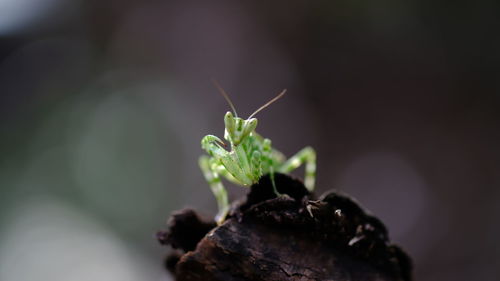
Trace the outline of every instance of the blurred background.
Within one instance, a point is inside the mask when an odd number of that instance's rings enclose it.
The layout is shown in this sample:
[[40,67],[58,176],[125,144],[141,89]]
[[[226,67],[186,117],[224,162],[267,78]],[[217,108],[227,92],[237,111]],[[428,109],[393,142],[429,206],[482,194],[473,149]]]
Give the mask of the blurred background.
[[[274,146],[289,156],[308,144],[318,150],[318,193],[334,188],[351,194],[387,224],[393,241],[403,246],[414,259],[416,280],[500,280],[500,111],[500,36],[498,1],[313,1],[217,1],[0,0],[0,281],[171,280],[161,265],[167,249],[159,246],[154,237],[172,211],[190,205],[210,217],[217,211],[214,199],[196,164],[201,151],[199,140],[208,133],[223,136],[223,114],[230,108],[209,80],[215,77],[230,94],[240,115],[246,116],[286,87],[289,94],[258,115],[260,133],[272,139]],[[247,191],[227,184],[233,199]]]

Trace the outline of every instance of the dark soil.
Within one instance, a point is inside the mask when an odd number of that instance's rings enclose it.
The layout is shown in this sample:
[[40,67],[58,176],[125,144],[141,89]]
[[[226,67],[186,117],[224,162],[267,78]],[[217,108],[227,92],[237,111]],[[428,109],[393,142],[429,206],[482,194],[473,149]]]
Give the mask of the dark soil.
[[335,281],[366,280],[381,281],[385,280],[404,281],[411,280],[411,260],[400,248],[389,243],[387,230],[381,221],[365,212],[357,203],[348,197],[332,191],[316,201],[300,181],[281,174],[275,174],[276,188],[285,196],[275,197],[269,177],[264,177],[252,187],[246,198],[234,204],[229,217],[221,226],[216,227],[214,222],[201,219],[193,210],[186,209],[173,214],[169,222],[169,231],[158,232],[158,240],[163,244],[168,244],[179,251],[173,253],[167,258],[166,265],[178,281],[189,280],[305,280],[328,280]]

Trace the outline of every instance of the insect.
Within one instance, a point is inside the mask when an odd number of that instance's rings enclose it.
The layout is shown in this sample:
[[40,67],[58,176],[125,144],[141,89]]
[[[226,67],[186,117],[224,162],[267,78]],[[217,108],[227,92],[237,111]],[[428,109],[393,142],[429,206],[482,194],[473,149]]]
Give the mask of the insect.
[[229,147],[218,136],[208,135],[202,138],[201,146],[209,155],[202,155],[199,159],[199,165],[217,201],[219,211],[214,219],[219,225],[223,222],[229,210],[229,205],[227,192],[222,183],[221,177],[238,185],[248,187],[257,182],[263,175],[270,174],[275,194],[280,196],[274,183],[273,176],[275,172],[288,173],[305,163],[304,184],[309,191],[314,190],[316,167],[316,154],[313,148],[307,146],[287,160],[283,154],[272,147],[270,139],[264,138],[255,131],[258,121],[254,116],[259,112],[280,98],[285,94],[285,90],[255,111],[246,119],[238,117],[234,106],[227,94],[218,83],[214,81],[215,85],[227,101],[233,112],[229,111],[224,116],[225,129],[224,139],[229,143]]

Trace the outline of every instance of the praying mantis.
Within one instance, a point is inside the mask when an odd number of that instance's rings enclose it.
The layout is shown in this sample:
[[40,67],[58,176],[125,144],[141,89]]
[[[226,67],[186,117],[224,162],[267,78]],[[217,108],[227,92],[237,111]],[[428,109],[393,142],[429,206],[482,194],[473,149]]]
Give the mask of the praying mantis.
[[218,211],[215,220],[219,226],[225,219],[229,210],[229,204],[227,192],[221,181],[221,177],[235,184],[247,187],[258,182],[263,175],[269,174],[273,185],[274,193],[280,196],[274,183],[274,172],[289,173],[305,163],[304,184],[308,190],[312,192],[314,188],[316,173],[316,154],[314,149],[308,146],[304,148],[288,159],[279,151],[273,148],[270,139],[264,138],[255,131],[258,121],[254,116],[263,109],[279,99],[285,94],[285,90],[255,111],[246,119],[238,117],[236,110],[228,95],[217,82],[213,81],[215,85],[228,103],[233,112],[229,111],[224,116],[225,129],[224,139],[229,143],[228,147],[218,136],[208,135],[201,139],[201,148],[206,151],[208,155],[202,155],[199,159],[199,166],[217,201]]

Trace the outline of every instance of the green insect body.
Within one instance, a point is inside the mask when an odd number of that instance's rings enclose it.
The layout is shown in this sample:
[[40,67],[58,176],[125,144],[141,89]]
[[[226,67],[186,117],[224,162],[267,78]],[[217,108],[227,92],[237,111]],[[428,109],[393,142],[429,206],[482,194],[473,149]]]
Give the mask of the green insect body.
[[[199,164],[205,178],[209,184],[217,202],[219,210],[214,220],[219,224],[223,222],[229,210],[229,205],[227,192],[222,183],[221,177],[238,185],[248,187],[257,182],[263,175],[270,174],[272,179],[275,172],[288,173],[305,163],[305,171],[304,184],[311,192],[314,188],[316,167],[316,152],[310,147],[306,147],[287,160],[283,154],[272,147],[270,139],[264,138],[255,132],[258,122],[257,118],[252,118],[255,114],[282,96],[284,91],[256,111],[247,119],[238,118],[235,109],[224,90],[216,85],[227,100],[235,114],[227,112],[224,117],[225,129],[224,138],[229,144],[229,148],[218,136],[208,135],[201,140],[201,146],[208,154],[200,157]],[[279,195],[277,191],[273,181],[274,192]]]

